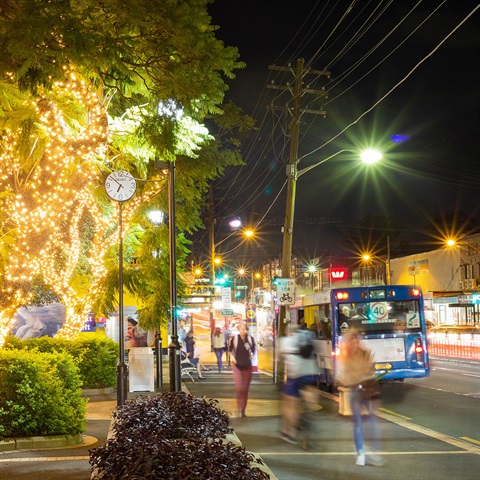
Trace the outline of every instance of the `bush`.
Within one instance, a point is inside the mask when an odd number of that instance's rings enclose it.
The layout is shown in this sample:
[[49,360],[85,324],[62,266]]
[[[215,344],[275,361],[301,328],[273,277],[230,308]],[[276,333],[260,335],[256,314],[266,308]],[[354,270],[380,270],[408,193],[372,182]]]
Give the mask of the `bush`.
[[116,366],[118,355],[118,345],[112,340],[104,337],[88,334],[89,336],[80,336],[73,340],[68,340],[60,338],[42,337],[25,340],[21,340],[12,336],[7,337],[3,349],[24,349],[31,350],[35,349],[41,352],[64,352],[69,353],[73,357],[78,369],[83,388],[88,389],[112,387],[116,385]]
[[92,469],[96,469],[97,477],[111,480],[124,479],[202,480],[207,478],[211,480],[267,480],[270,476],[254,465],[262,462],[243,448],[224,441],[226,434],[232,432],[227,413],[216,408],[217,401],[192,396],[182,392],[169,392],[156,397],[140,397],[133,401],[128,401],[114,413],[115,423],[114,427],[115,437],[109,440],[103,445],[90,451],[90,462]]
[[0,350],[0,388],[2,393],[0,397],[0,433],[1,437],[24,436],[57,435],[73,435],[84,432],[85,427],[85,406],[86,402],[81,396],[81,383],[77,369],[71,357],[64,353],[43,353],[32,351]]

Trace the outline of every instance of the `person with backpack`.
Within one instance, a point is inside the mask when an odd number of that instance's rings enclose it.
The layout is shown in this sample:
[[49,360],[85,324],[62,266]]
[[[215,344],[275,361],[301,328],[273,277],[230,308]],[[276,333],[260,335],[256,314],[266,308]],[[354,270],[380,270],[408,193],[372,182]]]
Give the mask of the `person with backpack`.
[[316,386],[319,369],[315,354],[315,335],[311,330],[305,329],[301,329],[296,326],[289,326],[290,334],[279,339],[279,351],[283,358],[286,375],[286,379],[282,385],[281,402],[281,415],[280,438],[289,443],[298,444],[297,435],[302,404],[302,390],[309,386]]
[[248,334],[248,330],[246,321],[242,321],[239,326],[238,333],[231,337],[229,345],[229,349],[231,353],[231,360],[233,364],[232,368],[236,389],[236,395],[238,411],[238,416],[242,418],[246,418],[245,412],[247,404],[250,384],[252,379],[252,366],[251,359],[255,352],[256,347],[255,342],[252,336]]

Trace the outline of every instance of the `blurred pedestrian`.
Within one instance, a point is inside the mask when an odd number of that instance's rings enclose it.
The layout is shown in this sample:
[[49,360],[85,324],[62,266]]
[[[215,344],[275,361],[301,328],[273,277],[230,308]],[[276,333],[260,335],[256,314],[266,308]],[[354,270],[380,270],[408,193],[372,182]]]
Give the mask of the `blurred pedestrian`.
[[218,371],[221,372],[222,370],[222,360],[223,354],[225,350],[225,336],[219,327],[216,327],[214,332],[213,339],[213,347],[217,360]]
[[312,397],[318,399],[318,389],[316,388],[319,370],[318,364],[314,352],[314,333],[307,329],[301,329],[294,327],[290,327],[288,335],[280,338],[279,345],[279,350],[283,358],[286,374],[286,379],[282,386],[281,403],[281,415],[280,438],[290,443],[294,444],[298,443],[297,434],[299,426],[299,422],[303,407],[302,399],[305,389],[311,389]]
[[[350,389],[350,404],[352,413],[354,442],[357,454],[356,464],[362,466],[366,463],[364,444],[364,438],[362,408],[369,412],[365,417],[365,421],[370,427],[373,452],[380,452],[381,440],[377,417],[373,412],[373,400],[365,395],[365,387],[375,381],[373,356],[370,351],[361,344],[359,334],[351,331],[344,335],[341,345],[337,374],[337,384]],[[381,466],[384,462],[379,454],[375,453],[368,457],[368,463]]]
[[225,348],[226,360],[229,366],[231,365],[229,347],[230,331],[226,322],[224,326],[222,329],[222,333],[224,334],[225,344]]
[[231,353],[231,358],[233,365],[233,374],[236,387],[236,393],[238,413],[241,418],[247,418],[245,413],[248,399],[249,388],[252,378],[252,366],[251,359],[255,352],[256,347],[255,342],[252,336],[248,334],[248,330],[246,322],[242,321],[239,326],[238,334],[234,335],[230,340],[229,349]]
[[186,352],[185,357],[192,363],[197,367],[197,371],[199,375],[199,378],[203,378],[201,372],[204,371],[209,371],[210,369],[205,366],[205,365],[198,356],[195,356],[195,345],[194,332],[190,329],[187,334],[185,341]]

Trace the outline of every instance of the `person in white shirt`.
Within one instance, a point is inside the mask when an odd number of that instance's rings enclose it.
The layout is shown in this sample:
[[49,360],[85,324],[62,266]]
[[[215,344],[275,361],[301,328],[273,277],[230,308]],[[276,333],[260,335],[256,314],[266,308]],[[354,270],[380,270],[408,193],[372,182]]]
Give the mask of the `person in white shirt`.
[[297,432],[299,423],[301,403],[302,390],[310,386],[316,386],[319,371],[317,361],[312,349],[311,355],[307,358],[300,353],[302,345],[310,344],[314,350],[314,332],[290,326],[290,334],[280,338],[279,345],[279,350],[283,358],[287,379],[282,385],[281,404],[281,415],[280,438],[290,443],[297,444]]

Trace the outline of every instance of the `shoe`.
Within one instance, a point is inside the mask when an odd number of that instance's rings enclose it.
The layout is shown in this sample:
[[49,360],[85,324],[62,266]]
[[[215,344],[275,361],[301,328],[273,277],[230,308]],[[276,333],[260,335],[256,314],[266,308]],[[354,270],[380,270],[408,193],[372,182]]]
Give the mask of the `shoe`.
[[212,369],[209,368],[205,368],[204,371],[209,371]]
[[293,444],[298,444],[298,441],[294,438],[290,436],[289,435],[282,432],[280,432],[280,438],[288,443]]
[[374,466],[382,466],[386,463],[385,462],[384,458],[379,455],[370,455],[368,458],[368,463]]
[[201,376],[203,377],[198,377],[198,380],[206,380],[206,377],[205,377]]
[[359,454],[356,461],[356,465],[360,466],[364,466],[365,464],[365,455],[363,454]]
[[246,412],[241,412],[241,418],[247,418],[246,414],[244,413]]

